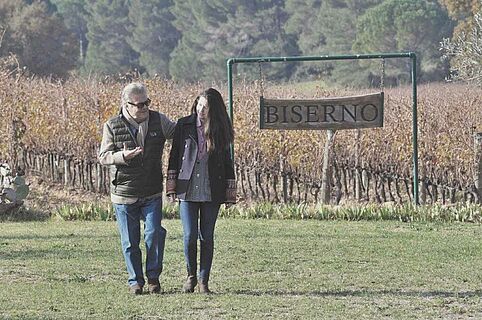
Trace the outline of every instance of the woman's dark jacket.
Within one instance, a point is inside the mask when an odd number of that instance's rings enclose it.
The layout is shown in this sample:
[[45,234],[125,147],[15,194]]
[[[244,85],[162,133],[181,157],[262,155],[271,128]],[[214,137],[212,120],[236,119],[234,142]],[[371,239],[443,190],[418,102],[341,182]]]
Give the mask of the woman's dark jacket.
[[[179,199],[184,200],[186,195],[195,163],[197,159],[198,147],[197,148],[198,141],[196,123],[196,113],[192,115],[179,119],[175,128],[169,160],[166,190],[167,195],[176,194]],[[221,151],[214,151],[209,153],[208,164],[209,178],[211,190],[211,198],[212,202],[221,203],[236,203],[236,186],[234,168],[229,149]]]

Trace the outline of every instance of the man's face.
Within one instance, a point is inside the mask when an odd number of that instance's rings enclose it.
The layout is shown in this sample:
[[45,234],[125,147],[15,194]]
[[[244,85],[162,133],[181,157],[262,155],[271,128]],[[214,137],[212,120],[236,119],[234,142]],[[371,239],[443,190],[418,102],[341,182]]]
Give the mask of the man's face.
[[127,102],[127,109],[129,113],[134,119],[135,121],[139,123],[144,121],[147,119],[149,111],[148,104],[149,106],[150,101],[146,95],[145,94],[135,95],[137,94],[132,94]]

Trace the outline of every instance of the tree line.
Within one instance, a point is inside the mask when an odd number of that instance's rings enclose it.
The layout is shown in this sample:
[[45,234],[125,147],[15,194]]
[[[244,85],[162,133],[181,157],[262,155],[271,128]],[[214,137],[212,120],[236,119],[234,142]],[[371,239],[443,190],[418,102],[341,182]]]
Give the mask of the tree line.
[[[1,0],[0,5],[0,58],[12,67],[21,67],[36,75],[63,78],[73,75],[116,75],[135,70],[147,76],[157,76],[185,82],[222,80],[226,78],[225,60],[229,57],[252,56],[280,56],[413,51],[419,55],[419,74],[422,81],[442,80],[450,70],[449,61],[442,59],[441,44],[445,39],[457,38],[474,27],[474,17],[481,9],[481,0],[366,0],[184,0]],[[373,63],[353,61],[341,63],[304,63],[274,64],[264,70],[264,77],[275,80],[322,79],[330,78],[344,84],[356,85],[366,83],[376,84],[380,77],[379,66]],[[399,84],[409,79],[407,61],[388,61],[384,70],[385,84]],[[249,77],[259,77],[258,66],[242,66],[236,71]]]

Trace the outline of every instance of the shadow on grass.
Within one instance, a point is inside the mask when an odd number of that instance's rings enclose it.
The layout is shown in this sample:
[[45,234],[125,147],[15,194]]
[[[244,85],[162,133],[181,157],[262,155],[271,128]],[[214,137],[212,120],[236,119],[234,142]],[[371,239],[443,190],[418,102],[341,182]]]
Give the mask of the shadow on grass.
[[16,210],[7,214],[0,215],[0,222],[19,222],[40,221],[46,221],[50,219],[50,214],[46,212],[32,209],[28,209],[23,206]]
[[95,250],[91,248],[73,248],[66,246],[62,248],[44,249],[29,249],[16,251],[6,252],[0,252],[0,259],[3,260],[39,260],[46,260],[55,259],[56,261],[65,260],[70,260],[78,258],[79,256],[86,257],[89,259],[96,259],[105,257],[105,251],[100,249]]
[[111,238],[118,239],[118,234],[101,235],[97,235],[93,236],[88,234],[81,234],[83,235],[76,234],[72,234],[50,235],[45,235],[37,234],[35,235],[22,235],[4,236],[0,236],[0,241],[17,240],[48,240],[77,239],[86,239],[96,241],[100,238],[101,239],[113,239]]
[[482,290],[468,291],[457,292],[445,291],[412,291],[390,290],[352,290],[330,291],[290,291],[270,290],[264,291],[242,290],[237,290],[230,293],[241,295],[264,296],[305,296],[328,297],[355,297],[378,296],[384,295],[403,296],[412,297],[435,298],[459,298],[482,297]]

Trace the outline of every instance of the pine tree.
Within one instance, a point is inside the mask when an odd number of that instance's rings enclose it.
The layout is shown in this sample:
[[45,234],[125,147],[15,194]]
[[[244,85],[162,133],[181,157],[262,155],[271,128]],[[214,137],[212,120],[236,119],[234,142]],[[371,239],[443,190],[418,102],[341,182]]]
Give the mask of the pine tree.
[[218,73],[224,60],[219,55],[217,38],[211,37],[218,32],[222,32],[220,25],[227,20],[226,18],[229,13],[230,7],[221,1],[187,0],[174,0],[174,4],[172,11],[175,17],[173,24],[180,32],[182,36],[177,46],[171,54],[171,59],[169,67],[170,74],[174,79],[191,82],[201,80],[215,81],[220,75]]
[[123,73],[138,67],[138,55],[127,42],[131,25],[128,16],[128,1],[124,0],[92,0],[87,3],[86,9],[89,14],[87,22],[88,31],[87,36],[89,43],[87,50],[85,65],[85,71],[100,74],[114,74]]
[[[286,31],[297,36],[297,42],[302,55],[324,55],[347,54],[352,53],[352,46],[356,37],[356,22],[358,18],[364,11],[383,0],[358,1],[354,0],[334,0],[320,1],[312,0],[305,2],[297,0],[287,0],[286,8],[290,17],[286,25]],[[339,82],[351,85],[353,81],[358,82],[366,82],[366,72],[356,62],[350,61],[328,62],[306,63],[301,64],[296,72],[296,76],[305,79],[319,79]],[[300,24],[303,20],[307,24]]]
[[[256,2],[256,6],[252,5],[252,1],[246,1],[239,3],[234,17],[224,24],[222,29],[226,31],[226,44],[220,47],[224,48],[225,56],[291,56],[299,54],[299,50],[297,45],[295,36],[287,34],[284,27],[289,16],[284,9],[284,0],[263,0]],[[261,76],[272,80],[285,79],[289,78],[292,74],[296,65],[292,63],[275,64],[271,63],[262,66],[263,73]],[[246,73],[246,77],[259,78],[259,66],[251,65],[241,65],[238,69],[238,73]]]
[[62,20],[46,2],[33,2],[31,5],[20,0],[5,0],[0,3],[0,30],[3,35],[3,39],[0,49],[0,56],[6,56],[11,53],[15,54],[21,67],[25,66],[31,73],[42,76],[47,76],[52,75],[60,77],[66,77],[70,71],[75,67],[77,57],[76,53],[78,49],[74,36],[69,31]]
[[317,17],[321,7],[322,3],[320,0],[310,0],[306,1],[302,0],[286,0],[286,10],[289,17],[285,24],[284,28],[287,33],[296,36],[298,48],[305,55],[319,54],[318,50],[320,45],[325,44],[325,35],[320,33],[320,25],[317,24]]
[[[287,17],[284,7],[284,0],[265,0],[225,1],[217,0],[201,1],[197,0],[183,1],[176,1],[173,12],[176,17],[174,24],[183,34],[178,46],[171,55],[172,59],[169,67],[175,79],[186,79],[190,81],[201,80],[221,80],[226,78],[226,59],[231,57],[250,56],[282,56],[298,54],[295,38],[291,35],[287,35],[283,27]],[[274,79],[290,77],[294,65],[278,64],[267,67],[266,76]],[[238,68],[239,72],[246,73],[251,77],[258,77],[258,67],[245,65]]]
[[79,64],[83,66],[86,50],[88,45],[87,36],[87,20],[88,14],[86,10],[86,0],[50,0],[56,7],[58,12],[63,18],[65,24],[76,36],[77,40],[79,44]]
[[170,11],[172,4],[172,0],[153,1],[155,0],[132,0],[129,12],[129,19],[132,24],[131,30],[131,35],[128,39],[128,43],[132,46],[133,49],[139,53],[139,63],[150,75],[159,74],[166,78],[169,77],[169,65],[170,55],[176,46],[180,37],[179,33],[172,24],[174,17]]
[[[358,20],[356,41],[353,47],[361,51],[370,52],[401,52],[413,51],[417,52],[421,66],[419,74],[428,78],[434,78],[443,79],[444,66],[440,62],[441,55],[439,51],[439,44],[443,38],[448,36],[452,30],[448,16],[437,3],[433,2],[413,0],[387,0],[379,5],[369,10]],[[405,60],[390,60],[387,71],[395,83],[410,80],[409,69]]]

